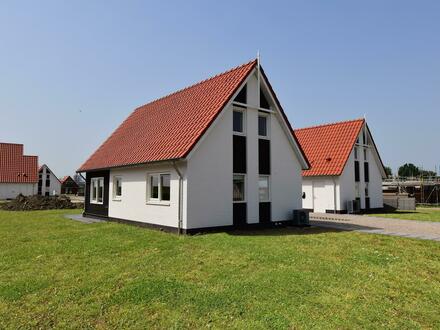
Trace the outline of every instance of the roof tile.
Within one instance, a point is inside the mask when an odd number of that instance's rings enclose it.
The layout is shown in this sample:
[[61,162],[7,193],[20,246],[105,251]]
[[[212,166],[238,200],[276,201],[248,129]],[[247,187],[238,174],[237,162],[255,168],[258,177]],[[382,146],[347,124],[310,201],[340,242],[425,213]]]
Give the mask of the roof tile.
[[366,123],[364,119],[354,120],[299,129],[295,130],[294,132],[311,165],[311,169],[303,171],[303,176],[337,176],[341,175],[343,170],[362,127]]

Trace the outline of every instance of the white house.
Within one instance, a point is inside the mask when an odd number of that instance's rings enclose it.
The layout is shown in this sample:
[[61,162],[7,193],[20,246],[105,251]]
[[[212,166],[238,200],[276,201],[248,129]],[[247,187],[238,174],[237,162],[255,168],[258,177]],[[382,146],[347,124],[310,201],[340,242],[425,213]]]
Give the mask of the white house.
[[383,208],[382,179],[386,178],[385,170],[370,131],[364,119],[360,119],[295,130],[296,135],[311,165],[310,169],[303,171],[303,207],[314,212],[341,213],[356,211],[357,206],[362,211],[369,211]]
[[258,61],[255,60],[140,107],[131,114],[77,171],[86,173],[85,216],[93,216],[190,233],[208,229],[221,229],[247,225],[268,224],[292,219],[292,212],[302,208],[302,188],[301,170],[308,169],[308,163],[294,135],[289,122],[269,82]]
[[38,158],[37,156],[31,156],[23,155],[23,144],[5,143],[0,143],[0,199],[12,199],[16,197],[20,194],[27,196],[36,194],[38,178],[37,176]]
[[61,191],[61,183],[57,176],[52,172],[46,164],[43,164],[38,171],[39,176],[38,187],[38,195],[48,196],[55,195],[59,195]]

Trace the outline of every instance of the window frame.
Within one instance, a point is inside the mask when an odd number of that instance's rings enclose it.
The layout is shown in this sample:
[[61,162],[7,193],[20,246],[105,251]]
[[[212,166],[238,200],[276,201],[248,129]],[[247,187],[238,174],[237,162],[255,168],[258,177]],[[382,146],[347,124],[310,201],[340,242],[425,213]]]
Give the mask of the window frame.
[[239,176],[243,177],[243,190],[244,188],[243,195],[243,199],[241,200],[234,200],[234,191],[232,188],[232,199],[233,203],[246,203],[247,201],[247,194],[246,196],[247,188],[247,179],[246,174],[240,173],[233,173],[232,182],[233,188],[234,186],[234,178],[235,176]]
[[[90,181],[90,196],[89,200],[90,204],[104,205],[104,196],[105,192],[104,185],[104,177],[92,177]],[[100,203],[99,199],[98,194],[99,196],[99,189],[100,183],[102,180],[102,200]],[[95,189],[94,185],[95,181],[97,183],[96,188],[96,195],[94,200],[93,198],[93,190]]]
[[[262,139],[270,139],[270,114],[262,112],[258,112],[258,121],[257,123],[258,137]],[[265,118],[266,122],[266,135],[260,135],[259,127],[259,123],[260,117]]]
[[[122,176],[114,176],[113,179],[113,200],[122,200]],[[121,190],[121,194],[119,195],[117,195],[117,181],[120,181]]]
[[[171,183],[172,179],[171,172],[149,172],[151,173],[147,173],[146,186],[146,203],[152,205],[160,205],[169,206],[171,202]],[[169,177],[169,178],[170,199],[168,200],[162,199],[162,182],[161,177],[166,175],[170,176]],[[158,181],[158,197],[156,198],[152,198],[151,195],[151,182],[150,180],[154,177],[156,177]]]
[[[264,175],[260,174],[258,178],[258,190],[259,202],[271,202],[271,180],[270,175]],[[259,197],[261,197],[260,192],[260,185],[259,187],[260,180],[261,178],[265,178],[267,179],[267,183],[268,197],[267,199],[263,200]]]
[[[245,136],[247,127],[246,126],[246,113],[245,108],[242,108],[235,106],[234,105],[233,109],[232,128],[233,134],[238,135]],[[234,112],[241,113],[242,115],[242,132],[236,131],[234,129]]]

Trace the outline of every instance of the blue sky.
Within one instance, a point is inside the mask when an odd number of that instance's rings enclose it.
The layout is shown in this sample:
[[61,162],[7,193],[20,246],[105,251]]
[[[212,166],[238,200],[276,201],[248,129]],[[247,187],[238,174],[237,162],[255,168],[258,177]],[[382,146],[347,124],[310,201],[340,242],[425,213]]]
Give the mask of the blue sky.
[[366,116],[384,162],[395,169],[404,162],[413,162],[428,170],[440,165],[439,147],[440,97],[440,1],[188,1],[1,1],[0,9],[0,141],[24,143],[26,153],[40,155],[40,163],[47,163],[58,176],[72,174],[134,108],[176,90],[252,59],[260,49],[263,66],[293,126],[300,127]]

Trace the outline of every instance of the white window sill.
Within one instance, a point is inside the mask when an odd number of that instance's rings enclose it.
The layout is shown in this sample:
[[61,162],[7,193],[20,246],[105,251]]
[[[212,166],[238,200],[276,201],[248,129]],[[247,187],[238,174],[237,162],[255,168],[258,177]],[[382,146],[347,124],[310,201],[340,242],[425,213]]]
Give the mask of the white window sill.
[[245,132],[241,132],[233,131],[233,135],[244,136],[246,136],[246,133]]
[[170,206],[170,202],[168,201],[147,201],[146,204],[149,205],[166,206]]
[[122,201],[122,198],[120,197],[116,197],[111,200],[113,201],[117,201],[118,202]]
[[90,202],[90,204],[99,205],[103,205],[103,202],[92,202],[94,201]]
[[233,203],[246,203],[246,201],[233,201]]

